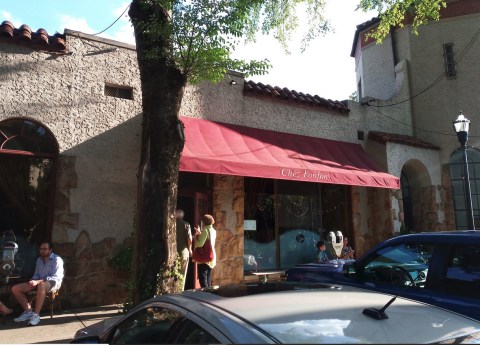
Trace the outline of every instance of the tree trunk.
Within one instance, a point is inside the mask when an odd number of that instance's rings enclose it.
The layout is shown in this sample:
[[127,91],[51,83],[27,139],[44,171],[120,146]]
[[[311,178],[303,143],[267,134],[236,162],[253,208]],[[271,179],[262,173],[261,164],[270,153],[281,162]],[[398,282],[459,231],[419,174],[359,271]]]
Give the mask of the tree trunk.
[[179,126],[181,126],[178,115],[187,79],[176,66],[172,60],[170,37],[149,34],[146,23],[153,19],[158,26],[167,23],[169,18],[165,10],[154,1],[133,0],[129,12],[134,28],[138,61],[142,86],[143,108],[141,151],[138,175],[138,190],[136,226],[135,275],[135,288],[132,301],[137,304],[159,293],[175,291],[177,283],[174,274],[177,256],[175,230],[175,212],[177,197],[179,162],[184,140],[179,136]]

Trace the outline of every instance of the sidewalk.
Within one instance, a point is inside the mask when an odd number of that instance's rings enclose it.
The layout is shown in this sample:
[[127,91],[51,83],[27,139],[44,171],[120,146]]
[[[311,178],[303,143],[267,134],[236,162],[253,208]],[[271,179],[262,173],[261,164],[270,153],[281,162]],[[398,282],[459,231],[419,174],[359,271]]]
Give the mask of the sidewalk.
[[121,310],[121,305],[109,305],[103,306],[59,311],[55,311],[52,319],[49,314],[45,312],[41,314],[41,322],[36,326],[27,326],[27,322],[15,323],[12,319],[18,315],[10,315],[4,319],[0,319],[0,344],[60,344],[69,343],[78,329],[88,326],[109,317],[118,315]]

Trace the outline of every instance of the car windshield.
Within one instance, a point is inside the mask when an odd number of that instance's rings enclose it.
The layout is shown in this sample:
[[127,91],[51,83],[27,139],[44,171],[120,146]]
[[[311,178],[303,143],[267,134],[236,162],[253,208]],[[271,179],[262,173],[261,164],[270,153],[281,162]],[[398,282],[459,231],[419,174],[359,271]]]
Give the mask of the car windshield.
[[419,244],[403,244],[392,247],[387,247],[383,248],[376,252],[374,256],[373,255],[366,266],[367,267],[373,265],[396,264],[428,264],[429,260],[431,256],[431,249],[427,246]]
[[389,246],[381,248],[373,253],[365,260],[357,265],[363,273],[363,279],[366,281],[421,288],[425,287],[427,278],[430,259],[432,255],[434,246],[427,244],[401,244],[394,246]]

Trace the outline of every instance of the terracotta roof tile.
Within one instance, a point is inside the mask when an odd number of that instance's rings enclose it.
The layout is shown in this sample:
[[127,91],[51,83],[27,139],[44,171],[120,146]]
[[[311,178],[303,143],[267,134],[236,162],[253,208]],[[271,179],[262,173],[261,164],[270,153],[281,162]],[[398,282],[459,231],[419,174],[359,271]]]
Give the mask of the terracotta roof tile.
[[322,98],[317,95],[314,96],[286,88],[281,88],[277,86],[273,87],[270,85],[266,85],[249,80],[244,82],[244,92],[261,95],[292,102],[316,106],[329,109],[343,113],[349,113],[350,111],[346,101],[335,101]]
[[53,36],[49,36],[46,30],[42,28],[39,29],[34,33],[29,26],[24,24],[17,28],[9,21],[3,21],[0,25],[0,42],[16,44],[28,47],[35,50],[49,51],[50,52],[65,53],[66,51],[65,35],[57,33]]
[[370,131],[368,137],[370,139],[384,144],[388,142],[397,143],[417,147],[431,149],[436,150],[440,150],[440,147],[423,141],[416,138],[412,136],[399,134],[382,132],[376,131]]

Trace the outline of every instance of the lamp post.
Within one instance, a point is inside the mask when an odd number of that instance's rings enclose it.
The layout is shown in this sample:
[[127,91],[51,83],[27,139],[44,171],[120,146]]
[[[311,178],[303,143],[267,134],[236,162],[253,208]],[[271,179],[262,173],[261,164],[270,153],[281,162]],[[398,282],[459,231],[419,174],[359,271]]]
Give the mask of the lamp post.
[[467,149],[466,143],[468,139],[468,135],[470,120],[464,117],[463,113],[460,112],[459,116],[453,123],[454,128],[457,134],[458,139],[461,145],[462,150],[463,154],[464,184],[466,201],[467,210],[467,214],[468,228],[472,230],[475,229],[473,213],[471,193],[468,168]]

